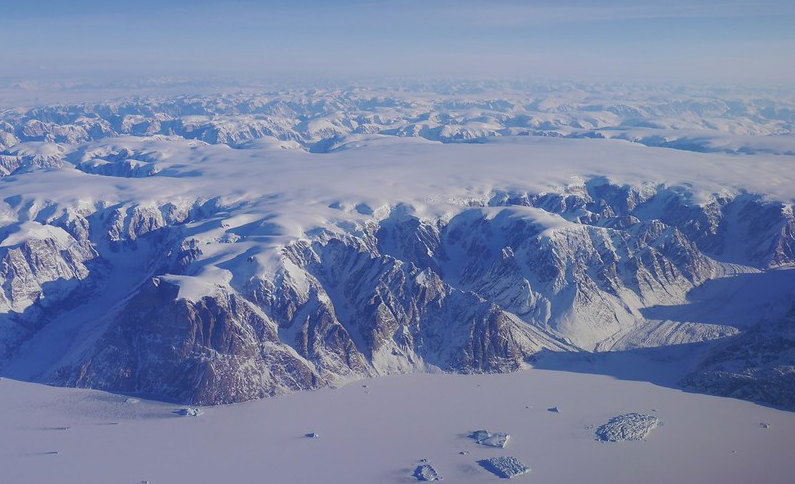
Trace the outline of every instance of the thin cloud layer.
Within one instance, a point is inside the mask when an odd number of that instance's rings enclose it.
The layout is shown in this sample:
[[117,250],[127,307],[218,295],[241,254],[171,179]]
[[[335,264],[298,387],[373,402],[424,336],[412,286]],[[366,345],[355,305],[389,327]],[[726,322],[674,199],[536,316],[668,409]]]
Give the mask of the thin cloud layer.
[[403,1],[283,2],[139,1],[133,6],[85,0],[70,3],[58,2],[0,6],[4,27],[0,32],[0,43],[11,47],[0,52],[1,76],[142,75],[246,74],[251,75],[370,76],[569,77],[587,79],[637,79],[793,82],[795,74],[795,7],[788,2],[629,2],[621,0],[599,3],[577,1],[547,2],[490,1],[436,2]]

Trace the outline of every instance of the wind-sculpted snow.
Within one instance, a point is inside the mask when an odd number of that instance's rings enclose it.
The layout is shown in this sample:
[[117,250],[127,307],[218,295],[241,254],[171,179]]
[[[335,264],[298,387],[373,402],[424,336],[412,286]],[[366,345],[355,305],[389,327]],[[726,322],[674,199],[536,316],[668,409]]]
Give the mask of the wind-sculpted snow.
[[[591,96],[526,100],[457,96],[375,96],[363,91],[325,92],[168,99],[43,108],[5,113],[5,140],[17,140],[0,154],[6,176],[0,184],[0,363],[3,373],[16,378],[96,388],[195,404],[229,403],[348,382],[362,377],[415,371],[504,372],[530,366],[541,352],[621,349],[705,342],[741,333],[764,318],[782,318],[788,293],[782,284],[755,299],[734,298],[725,311],[715,311],[724,281],[742,279],[749,289],[795,263],[795,181],[791,155],[702,153],[656,148],[614,140],[507,136],[522,133],[484,127],[508,122],[483,118],[485,112],[554,111],[568,122],[585,112],[612,126],[631,114],[726,116],[750,130],[743,117],[753,110],[757,134],[784,133],[792,119],[756,98],[728,105],[715,101],[633,101],[634,108],[596,107]],[[479,144],[437,143],[469,138],[454,131],[469,115],[477,117]],[[440,128],[407,129],[409,119]]]

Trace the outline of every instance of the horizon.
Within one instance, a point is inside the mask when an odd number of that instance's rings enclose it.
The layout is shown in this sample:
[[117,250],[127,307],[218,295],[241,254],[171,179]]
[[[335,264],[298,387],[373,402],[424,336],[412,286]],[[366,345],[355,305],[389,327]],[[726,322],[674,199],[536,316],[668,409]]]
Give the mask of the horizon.
[[102,81],[159,77],[274,79],[295,78],[444,78],[573,79],[589,82],[632,81],[639,82],[779,84],[795,83],[795,5],[785,2],[685,2],[677,0],[666,4],[612,0],[597,8],[584,1],[484,2],[479,0],[428,2],[409,0],[393,2],[350,0],[329,5],[315,1],[292,4],[283,1],[163,2],[143,0],[131,5],[106,4],[95,0],[80,0],[67,4],[51,1],[0,5],[5,28],[0,31],[0,43],[16,47],[0,52],[0,78],[26,80],[92,79]]

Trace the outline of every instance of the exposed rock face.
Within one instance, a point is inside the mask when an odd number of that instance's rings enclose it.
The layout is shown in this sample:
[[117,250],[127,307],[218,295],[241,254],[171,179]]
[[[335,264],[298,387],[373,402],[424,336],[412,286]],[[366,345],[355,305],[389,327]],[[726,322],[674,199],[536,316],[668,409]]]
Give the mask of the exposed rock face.
[[58,227],[31,222],[25,222],[16,229],[21,232],[29,232],[24,236],[16,237],[14,233],[8,236],[0,248],[0,279],[3,289],[0,293],[0,308],[6,311],[22,312],[35,303],[46,307],[51,299],[56,301],[65,297],[69,292],[77,287],[76,282],[87,278],[89,274],[88,263],[98,255],[90,246],[79,243],[64,230]]
[[65,384],[147,395],[169,400],[199,404],[229,403],[314,388],[322,382],[311,365],[288,347],[279,342],[276,325],[261,314],[246,301],[233,294],[221,294],[196,301],[177,299],[178,287],[156,278],[148,282],[118,314],[95,349],[78,368],[61,368],[59,372]]
[[84,301],[95,287],[89,278],[92,271],[103,273],[103,265],[98,259],[98,254],[91,245],[75,239],[66,231],[59,227],[30,221],[5,227],[7,236],[0,246],[0,360],[5,359],[15,351],[19,343],[46,324],[50,315],[60,308],[76,305]]
[[761,324],[737,336],[731,338],[714,349],[694,372],[686,377],[682,383],[686,388],[701,392],[744,399],[776,406],[795,411],[795,307],[787,316],[777,322]]
[[[625,231],[570,222],[537,209],[511,207],[468,211],[453,219],[442,235],[442,253],[446,271],[458,286],[472,291],[524,319],[545,327],[551,327],[579,346],[590,349],[599,341],[637,319],[636,308],[651,300],[682,298],[687,291],[708,277],[712,271],[712,263],[675,228],[666,226],[660,222],[639,223]],[[599,315],[613,314],[610,320]],[[479,257],[466,257],[480,251]]]
[[[348,332],[338,332],[340,337],[350,334],[362,361],[372,361],[379,371],[407,371],[417,365],[427,364],[449,370],[487,372],[512,370],[521,366],[524,357],[543,347],[562,348],[566,346],[547,335],[527,328],[501,309],[471,293],[455,289],[441,279],[437,273],[386,255],[382,256],[364,240],[356,238],[332,239],[307,246],[300,245],[289,255],[297,267],[303,266],[310,297],[318,297],[317,305],[309,305],[316,315],[307,319],[307,325],[324,321],[324,314],[332,315]],[[304,351],[314,342],[306,330],[297,330],[299,351]],[[341,352],[330,348],[335,355]]]

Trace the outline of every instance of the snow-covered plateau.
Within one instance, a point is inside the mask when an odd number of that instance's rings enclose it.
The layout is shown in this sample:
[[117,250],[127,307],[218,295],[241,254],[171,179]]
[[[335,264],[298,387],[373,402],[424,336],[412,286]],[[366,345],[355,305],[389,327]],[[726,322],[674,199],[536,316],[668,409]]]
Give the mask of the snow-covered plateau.
[[[64,472],[64,482],[117,482],[98,469],[85,469],[85,459],[126,459],[124,482],[219,482],[230,466],[252,470],[238,481],[251,482],[258,466],[268,466],[294,482],[336,482],[403,482],[425,464],[452,482],[496,479],[476,462],[504,456],[515,459],[546,482],[600,481],[610,468],[615,482],[658,482],[785,482],[791,476],[795,396],[795,99],[771,93],[568,85],[553,87],[448,85],[381,90],[316,90],[157,97],[0,110],[0,380],[3,466],[16,468],[16,482],[40,482],[44,472]],[[594,428],[621,414],[649,414],[659,408],[660,427],[639,442],[594,443]],[[476,429],[494,429],[512,436],[493,449],[465,437]],[[227,407],[201,408],[316,389],[321,391]],[[215,458],[192,459],[199,443]],[[353,381],[396,374],[414,375],[371,380],[364,388]],[[510,375],[420,376],[424,373],[497,374]],[[29,382],[92,389],[72,390],[36,386]],[[698,393],[746,399],[772,408]]]

